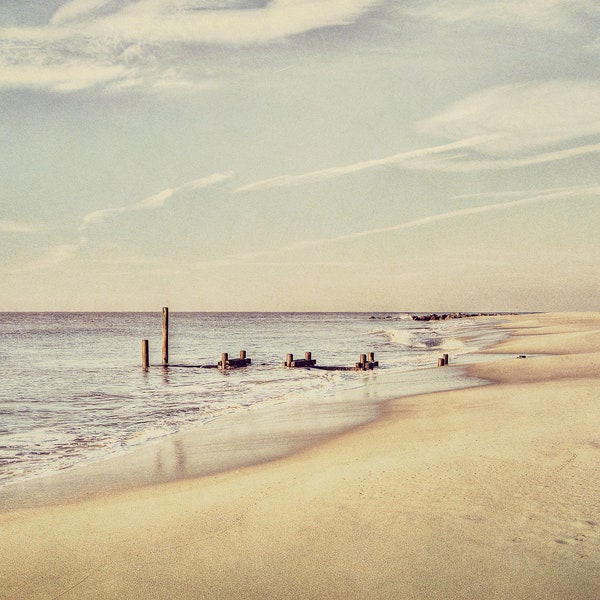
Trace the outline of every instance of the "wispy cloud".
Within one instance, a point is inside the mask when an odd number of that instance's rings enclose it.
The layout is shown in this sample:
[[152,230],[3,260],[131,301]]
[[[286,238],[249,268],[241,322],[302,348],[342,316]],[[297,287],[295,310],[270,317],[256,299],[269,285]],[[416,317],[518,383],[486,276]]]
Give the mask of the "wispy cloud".
[[[73,0],[60,6],[47,26],[4,28],[0,40],[0,88],[30,88],[47,89],[56,92],[69,92],[97,87],[113,92],[140,89],[173,93],[187,93],[205,90],[213,84],[212,75],[202,74],[197,66],[188,70],[182,65],[174,75],[169,59],[170,49],[179,44],[194,46],[218,45],[235,47],[269,43],[314,30],[351,24],[384,0],[273,0],[261,6],[246,7],[240,2],[207,2],[200,0],[143,0],[118,2],[105,0]],[[137,52],[141,44],[145,47],[143,52]]]
[[[147,210],[161,208],[167,200],[180,193],[191,190],[204,188],[226,180],[232,177],[232,172],[226,173],[216,173],[203,178],[192,180],[177,187],[164,190],[137,203],[124,207],[107,208],[94,211],[84,216],[78,230],[82,232],[109,219],[114,218],[128,211]],[[76,242],[60,244],[51,248],[42,259],[28,269],[46,268],[58,265],[74,258],[83,247],[89,243],[87,237],[81,236]],[[8,221],[0,221],[0,231],[29,231],[26,225]],[[131,260],[126,261],[131,265]]]
[[[600,82],[587,80],[557,80],[545,82],[496,86],[469,96],[436,115],[416,124],[417,129],[431,136],[454,139],[448,143],[341,166],[332,167],[294,175],[283,175],[246,184],[237,188],[236,192],[258,191],[271,188],[313,183],[375,168],[389,166],[406,169],[451,172],[468,172],[519,168],[563,160],[579,156],[600,152],[600,143],[576,144],[582,139],[600,135]],[[571,143],[571,147],[539,152],[543,147]]]
[[52,17],[51,22],[54,25],[60,25],[93,15],[95,11],[110,4],[110,0],[71,0],[62,5]]
[[518,0],[487,0],[483,2],[479,0],[447,0],[443,2],[436,0],[421,0],[408,6],[405,11],[414,15],[450,22],[466,21],[471,22],[483,22],[506,25],[526,26],[538,29],[568,29],[572,21],[572,14],[573,10],[580,12],[595,9],[589,2],[580,0],[529,0],[525,2]]
[[232,172],[210,174],[206,177],[192,180],[174,188],[168,188],[150,196],[130,206],[101,209],[89,213],[83,217],[79,230],[82,231],[88,228],[92,225],[97,224],[126,212],[131,211],[157,209],[163,207],[167,200],[178,194],[192,190],[205,188],[227,180],[233,176]]
[[383,0],[273,0],[260,7],[238,9],[217,4],[207,7],[205,2],[186,0],[159,1],[155,0],[142,0],[125,6],[122,10],[95,20],[86,27],[86,31],[99,35],[109,32],[130,40],[135,39],[147,41],[170,41],[242,45],[268,42],[317,29],[339,25],[347,25],[375,6],[381,4]]
[[41,225],[22,222],[12,220],[0,219],[0,232],[11,233],[31,233],[42,230],[44,228]]
[[284,187],[317,182],[384,166],[407,166],[413,163],[418,165],[418,160],[425,158],[471,147],[477,140],[467,140],[400,153],[381,158],[364,161],[343,166],[327,168],[296,175],[283,175],[243,185],[237,188],[235,192],[244,192],[262,190],[277,187]]
[[69,244],[64,244],[58,245],[50,249],[40,262],[38,266],[47,267],[57,265],[73,258],[85,243],[84,239],[79,241],[80,242]]
[[300,241],[274,251],[240,254],[235,257],[242,260],[247,260],[325,246],[372,236],[386,234],[421,227],[448,220],[455,219],[467,216],[514,209],[530,205],[554,201],[563,201],[575,198],[594,196],[600,197],[600,185],[583,187],[579,186],[572,188],[562,188],[557,191],[552,190],[547,192],[510,201],[460,209],[436,214],[391,226],[360,231],[328,238]]
[[11,64],[0,55],[0,88],[40,88],[47,89],[57,92],[70,92],[84,89],[125,79],[130,72],[122,65],[98,64],[84,60],[70,60],[57,64],[38,63],[20,64]]
[[480,136],[473,148],[483,153],[495,156],[504,156],[554,144],[567,142],[578,138],[600,134],[600,83],[596,80],[553,80],[549,81],[495,86],[471,95],[457,102],[438,114],[417,124],[418,129],[428,134],[456,140]]
[[91,225],[95,224],[100,223],[107,219],[115,216],[127,210],[127,207],[121,207],[117,208],[110,208],[94,211],[84,216],[81,224],[78,230],[85,230]]
[[205,188],[219,183],[229,179],[234,175],[231,171],[224,173],[216,173],[206,177],[193,180],[174,188],[169,188],[142,200],[131,207],[132,210],[161,208],[168,199],[177,194],[191,190]]

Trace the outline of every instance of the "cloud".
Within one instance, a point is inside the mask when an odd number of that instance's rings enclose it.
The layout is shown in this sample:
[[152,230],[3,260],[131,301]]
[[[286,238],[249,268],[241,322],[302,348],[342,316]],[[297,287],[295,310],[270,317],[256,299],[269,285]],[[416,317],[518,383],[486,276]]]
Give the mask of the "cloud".
[[379,167],[390,166],[407,169],[446,172],[472,172],[511,169],[557,161],[587,154],[600,153],[600,144],[587,145],[515,159],[490,159],[480,158],[475,152],[455,153],[447,151],[460,148],[475,150],[479,137],[451,144],[432,147],[339,167],[328,168],[297,175],[284,175],[246,184],[237,188],[234,192],[239,193],[264,190],[276,187],[286,187],[314,183]]
[[50,249],[46,256],[41,261],[40,265],[45,267],[49,266],[53,266],[69,260],[75,256],[83,244],[83,242],[78,242],[80,243],[58,245]]
[[204,178],[196,179],[181,185],[175,188],[169,188],[155,194],[142,200],[131,207],[131,210],[138,210],[159,208],[163,206],[167,200],[176,194],[195,189],[199,189],[211,186],[231,178],[233,174],[231,171],[224,173],[216,173]]
[[[170,188],[148,197],[137,203],[129,206],[100,209],[87,214],[83,218],[78,230],[85,231],[91,226],[99,224],[126,212],[141,210],[157,209],[163,206],[167,200],[180,193],[196,189],[200,189],[215,185],[232,177],[232,172],[215,173],[205,177],[192,180],[174,188]],[[76,243],[62,244],[51,249],[46,256],[37,266],[47,267],[59,264],[73,258],[88,241],[86,237],[80,237]],[[0,221],[0,231],[23,232],[32,230],[30,226],[10,221]]]
[[242,45],[268,42],[326,27],[345,25],[351,23],[377,5],[382,4],[382,0],[274,0],[259,8],[204,8],[205,2],[175,0],[168,2],[153,0],[140,0],[110,15],[96,19],[84,28],[92,35],[104,35],[108,32],[127,40],[143,40],[147,42],[179,42],[209,44]]
[[296,175],[283,175],[243,185],[237,188],[234,192],[244,192],[262,190],[277,187],[284,187],[317,182],[363,171],[379,167],[392,165],[399,166],[406,166],[419,159],[471,147],[477,140],[462,140],[462,141],[410,151],[372,160],[364,161],[343,166],[327,168]]
[[72,92],[125,79],[130,76],[130,72],[122,65],[98,64],[84,60],[66,61],[59,64],[40,63],[10,64],[0,56],[0,88],[34,88],[47,89],[58,92]]
[[197,73],[172,72],[171,51],[177,44],[196,45],[217,45],[235,47],[269,43],[321,28],[351,24],[384,0],[273,0],[259,7],[237,8],[248,4],[237,2],[208,2],[199,0],[141,0],[133,1],[73,0],[60,6],[47,26],[4,28],[0,40],[0,87],[49,89],[54,92],[71,92],[99,86],[113,93],[142,88],[173,93],[190,93],[202,91],[214,85],[209,76]]
[[9,233],[31,233],[41,230],[42,226],[35,224],[27,223],[4,219],[0,219],[0,232]]
[[438,114],[417,124],[418,129],[427,134],[455,140],[480,136],[479,142],[473,145],[474,149],[487,154],[500,156],[565,142],[582,137],[600,134],[600,82],[593,80],[552,80],[552,81],[495,86],[469,96],[457,102]]
[[307,240],[294,243],[284,248],[279,248],[275,251],[240,254],[236,258],[245,260],[274,255],[279,255],[353,240],[426,226],[431,224],[473,215],[519,208],[524,206],[560,200],[566,200],[583,196],[600,196],[600,185],[593,186],[578,186],[571,188],[562,188],[511,201],[461,209],[436,214],[411,221],[390,226],[360,231],[329,238],[324,238],[313,240]]
[[82,223],[79,228],[80,231],[87,229],[90,225],[99,223],[107,219],[122,213],[128,209],[125,207],[120,207],[118,208],[110,208],[98,210],[88,214],[83,217]]
[[283,175],[246,184],[237,188],[236,193],[313,183],[379,167],[392,166],[405,169],[450,172],[469,172],[521,168],[537,164],[542,164],[600,152],[600,143],[585,144],[543,152],[528,154],[545,146],[564,144],[600,134],[600,82],[587,80],[556,80],[547,82],[519,84],[492,87],[464,98],[438,114],[416,124],[416,128],[427,135],[456,140],[447,143],[342,166],[332,167],[295,175]]
[[139,210],[147,210],[161,208],[168,199],[180,193],[191,190],[205,188],[219,183],[229,179],[233,176],[233,172],[226,172],[224,173],[215,173],[205,177],[192,180],[174,188],[169,188],[161,191],[138,202],[129,206],[102,209],[94,211],[85,215],[79,228],[80,231],[87,229],[91,225],[98,224],[106,220],[117,216],[125,212]]
[[[436,0],[425,0],[413,4],[405,9],[407,13],[422,17],[431,18],[452,23],[463,21],[489,23],[511,26],[525,26],[537,29],[557,29],[562,30],[570,28],[572,10],[585,11],[588,7],[588,2],[580,0],[529,0],[525,3],[521,0],[447,0],[443,2]],[[593,6],[589,5],[589,10],[594,10]]]
[[152,209],[161,207],[165,204],[166,200],[173,196],[175,189],[167,189],[144,199],[139,202],[132,207],[134,209]]
[[460,155],[449,155],[437,157],[432,157],[428,160],[415,161],[402,165],[406,168],[433,171],[462,173],[522,168],[533,165],[554,162],[588,154],[600,153],[600,144],[590,144],[552,152],[543,153],[522,158],[508,159],[490,159],[476,157],[476,153],[468,153]]
[[93,14],[95,10],[104,7],[110,3],[110,0],[72,0],[59,8],[53,16],[50,22],[54,25],[60,25],[77,19],[84,18]]

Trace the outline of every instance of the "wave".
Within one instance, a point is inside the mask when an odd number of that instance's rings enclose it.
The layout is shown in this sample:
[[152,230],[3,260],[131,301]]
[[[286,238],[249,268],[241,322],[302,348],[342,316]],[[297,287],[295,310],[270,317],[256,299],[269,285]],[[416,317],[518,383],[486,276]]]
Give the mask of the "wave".
[[469,349],[465,343],[459,339],[454,337],[446,337],[430,330],[383,329],[370,332],[370,334],[383,338],[391,345],[407,349],[428,351],[429,350],[444,351],[449,353],[460,354],[468,351]]
[[388,343],[408,348],[427,348],[428,346],[425,340],[421,339],[418,331],[403,329],[387,329],[385,330],[380,330],[372,331],[371,334],[384,338]]

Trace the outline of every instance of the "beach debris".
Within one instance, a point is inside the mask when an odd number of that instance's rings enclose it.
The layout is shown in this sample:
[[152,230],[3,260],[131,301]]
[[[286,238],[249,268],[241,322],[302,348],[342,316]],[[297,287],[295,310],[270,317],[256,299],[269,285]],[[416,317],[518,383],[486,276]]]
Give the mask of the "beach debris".
[[519,355],[518,354],[517,359],[525,359],[526,357],[526,355]]

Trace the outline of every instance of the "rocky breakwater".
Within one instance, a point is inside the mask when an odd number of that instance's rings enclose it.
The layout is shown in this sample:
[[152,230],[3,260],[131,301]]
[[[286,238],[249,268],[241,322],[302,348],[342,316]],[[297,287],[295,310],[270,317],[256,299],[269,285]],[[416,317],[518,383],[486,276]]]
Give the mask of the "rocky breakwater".
[[463,318],[479,317],[484,316],[494,316],[505,315],[508,313],[501,313],[497,312],[487,313],[482,312],[472,313],[457,312],[455,313],[444,313],[440,314],[434,313],[422,315],[421,314],[417,315],[415,314],[411,315],[413,320],[418,321],[433,321]]

